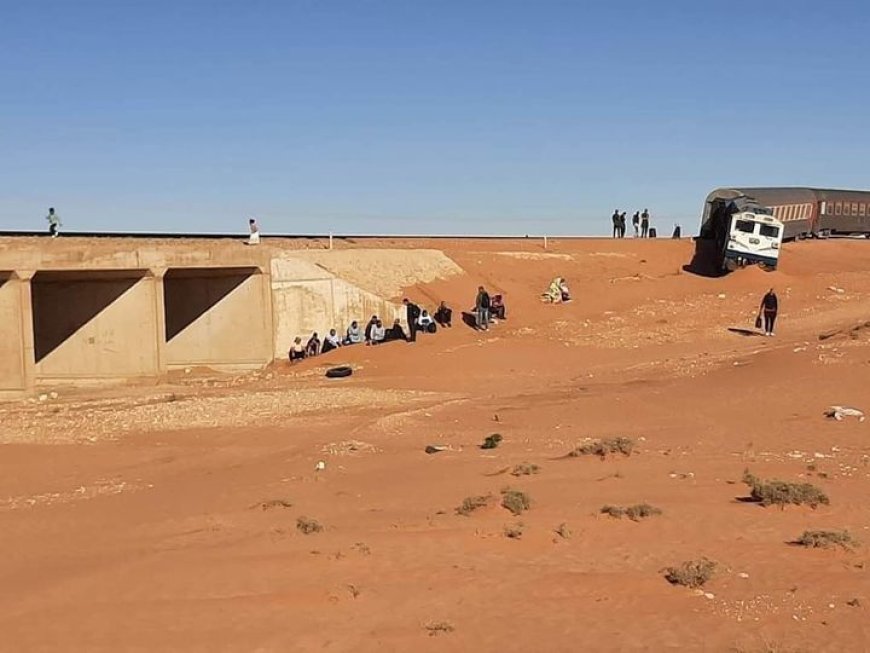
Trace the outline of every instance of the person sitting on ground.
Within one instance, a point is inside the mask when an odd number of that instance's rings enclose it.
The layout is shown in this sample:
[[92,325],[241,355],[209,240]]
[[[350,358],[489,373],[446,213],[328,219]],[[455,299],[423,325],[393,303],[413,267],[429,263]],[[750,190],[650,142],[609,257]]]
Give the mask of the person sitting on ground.
[[421,331],[425,332],[434,333],[435,331],[435,321],[432,317],[426,310],[422,310],[421,314],[417,319],[417,325]]
[[366,343],[369,343],[371,339],[371,332],[376,323],[378,319],[377,315],[373,315],[369,321],[365,329],[365,339]]
[[399,319],[395,319],[392,327],[386,332],[384,341],[403,340],[407,340],[407,336],[402,327]]
[[452,309],[449,308],[444,301],[441,301],[438,308],[434,314],[434,318],[437,323],[443,327],[452,327]]
[[295,361],[302,360],[306,357],[306,351],[302,344],[302,338],[297,336],[294,340],[294,342],[289,351],[289,360],[292,365]]
[[378,319],[372,327],[370,334],[371,337],[370,340],[371,345],[375,345],[383,343],[385,340],[386,335],[386,331],[382,324],[381,320]]
[[250,245],[255,245],[259,244],[260,240],[260,235],[259,228],[254,218],[249,218],[249,232],[250,230],[249,239],[246,243]]
[[337,334],[335,329],[330,329],[329,333],[324,339],[323,346],[322,344],[321,354],[324,354],[334,349],[339,348],[342,344]]
[[561,301],[564,302],[571,302],[570,292],[565,279],[562,278],[559,285],[560,289]]
[[358,322],[353,320],[347,330],[345,341],[345,344],[359,344],[365,341],[363,332],[360,328]]
[[561,303],[562,299],[562,294],[561,285],[562,281],[561,277],[556,277],[551,282],[545,296],[549,302],[556,304],[557,303]]
[[317,333],[315,331],[307,342],[305,350],[307,357],[317,356],[320,352],[321,343]]
[[491,300],[491,314],[496,318],[500,320],[506,320],[506,308],[504,303],[502,294],[495,294]]

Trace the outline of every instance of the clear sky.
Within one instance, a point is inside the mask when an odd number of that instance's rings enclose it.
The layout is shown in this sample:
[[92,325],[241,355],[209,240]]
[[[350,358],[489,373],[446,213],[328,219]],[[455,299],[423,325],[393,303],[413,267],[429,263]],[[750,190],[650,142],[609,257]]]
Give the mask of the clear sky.
[[264,232],[309,233],[604,234],[615,207],[631,212],[648,206],[661,230],[669,232],[675,220],[694,233],[706,192],[721,185],[805,185],[868,188],[870,149],[870,3],[814,0],[715,1],[315,0],[140,0],[0,0],[0,229],[44,229],[47,207],[56,206],[67,230],[244,232],[248,215],[258,217]]

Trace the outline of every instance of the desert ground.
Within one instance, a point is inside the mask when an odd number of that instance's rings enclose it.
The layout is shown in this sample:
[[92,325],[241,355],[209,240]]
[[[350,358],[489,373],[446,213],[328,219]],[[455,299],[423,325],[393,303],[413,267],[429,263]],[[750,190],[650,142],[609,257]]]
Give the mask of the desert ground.
[[[693,254],[691,241],[586,240],[510,241],[417,240],[340,243],[340,248],[423,247],[441,249],[462,271],[405,288],[401,271],[349,261],[351,280],[433,307],[443,298],[456,310],[454,327],[404,343],[345,348],[291,367],[283,360],[257,373],[223,376],[202,369],[179,373],[159,385],[57,390],[57,397],[0,403],[0,651],[502,651],[861,651],[870,649],[870,421],[827,419],[823,413],[831,404],[870,409],[870,242],[845,240],[787,243],[777,272],[747,269],[716,279],[684,271]],[[829,504],[766,506],[750,501],[744,470],[760,478],[813,484],[827,495]],[[481,283],[506,297],[508,319],[478,333],[458,320]],[[698,588],[666,581],[666,568],[705,558],[717,563],[710,579]],[[761,297],[770,286],[779,293],[780,315],[775,338],[758,336],[752,327]],[[810,549],[793,543],[807,530],[849,531],[853,543]],[[543,305],[538,296],[556,274],[567,278],[575,300],[565,305]],[[607,438],[629,438],[630,452],[569,456],[578,448]],[[601,513],[602,507],[648,504],[662,513],[635,519]],[[501,504],[506,489],[524,492],[529,508],[516,515]],[[326,379],[323,370],[343,363],[355,368],[349,379]],[[480,448],[487,435],[503,436],[496,448]]]

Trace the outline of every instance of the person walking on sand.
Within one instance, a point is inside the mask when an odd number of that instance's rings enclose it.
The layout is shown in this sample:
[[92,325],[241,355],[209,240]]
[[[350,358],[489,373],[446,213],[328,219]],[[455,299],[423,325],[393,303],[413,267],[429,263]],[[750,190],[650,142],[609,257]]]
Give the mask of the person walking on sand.
[[763,317],[763,322],[764,334],[767,336],[774,336],[774,328],[778,311],[778,299],[772,287],[764,296],[760,304],[758,318]]
[[633,215],[632,219],[632,223],[634,232],[634,236],[635,238],[639,237],[640,212],[636,211]]
[[648,236],[650,220],[648,209],[644,209],[643,213],[641,215],[641,238],[647,238]]
[[255,245],[259,244],[260,240],[260,235],[259,228],[255,219],[250,217],[249,222],[249,232],[250,230],[249,238],[247,242],[248,245]]
[[490,306],[491,306],[490,296],[483,286],[479,286],[478,292],[475,303],[476,327],[478,329],[488,330]]
[[612,222],[612,237],[617,238],[619,234],[619,230],[620,216],[619,210],[617,208],[614,212],[611,218]]
[[49,233],[52,238],[57,238],[59,231],[59,229],[62,225],[59,215],[56,213],[54,208],[49,208],[49,212],[46,218],[49,224]]
[[626,212],[621,212],[619,220],[619,237],[624,239],[626,230],[627,223],[626,222]]

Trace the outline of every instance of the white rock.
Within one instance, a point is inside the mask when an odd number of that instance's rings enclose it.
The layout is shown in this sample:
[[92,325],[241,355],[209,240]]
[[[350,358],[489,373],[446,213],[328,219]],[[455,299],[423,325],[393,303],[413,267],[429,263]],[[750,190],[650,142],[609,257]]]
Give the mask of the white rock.
[[39,402],[43,402],[48,400],[48,395],[46,394],[40,394],[38,398]]
[[57,399],[59,396],[57,392],[53,391],[49,395],[51,399]]
[[744,572],[742,572],[738,574],[739,577],[744,579],[749,578],[749,574]]
[[318,461],[318,462],[315,467],[316,472],[317,471],[321,471],[325,469],[327,464],[323,461]]
[[711,600],[715,598],[715,595],[712,593],[708,593],[710,592],[704,594],[704,596],[705,598]]

